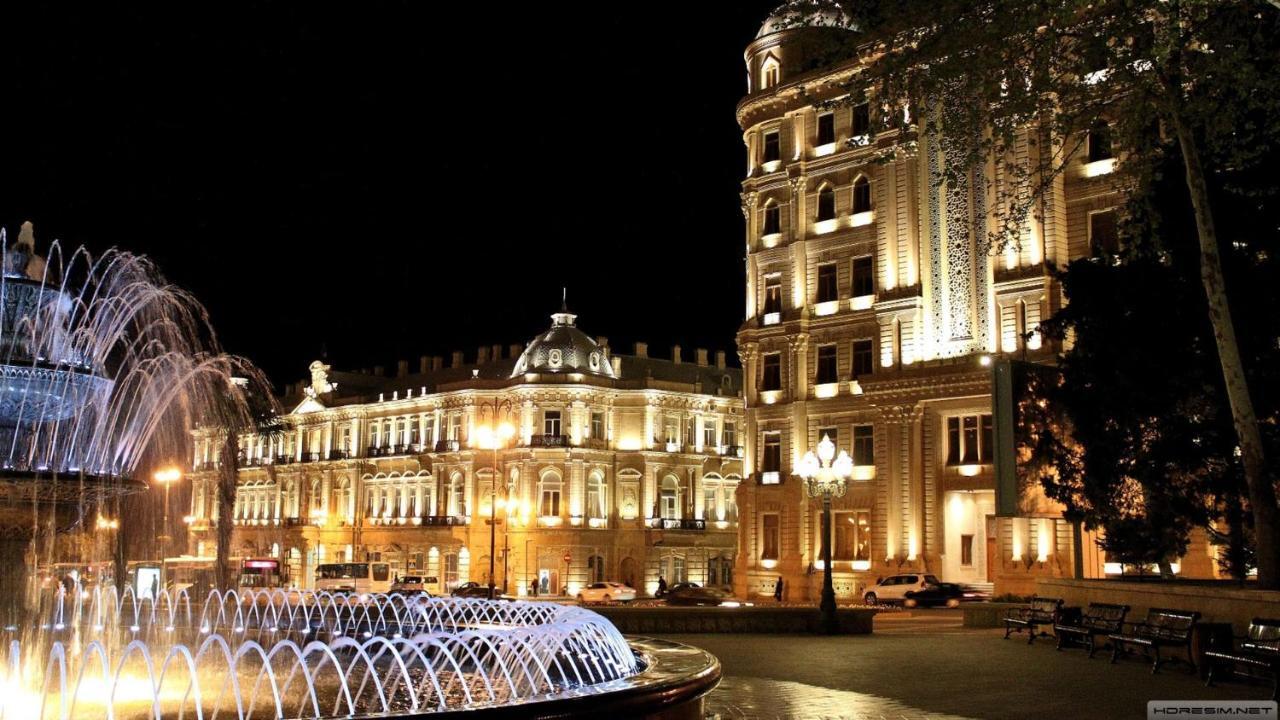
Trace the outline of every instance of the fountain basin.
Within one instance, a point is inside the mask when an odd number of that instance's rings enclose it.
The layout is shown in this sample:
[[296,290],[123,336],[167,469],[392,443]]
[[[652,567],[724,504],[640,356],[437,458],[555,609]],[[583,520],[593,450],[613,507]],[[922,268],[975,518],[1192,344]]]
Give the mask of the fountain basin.
[[629,637],[628,642],[645,669],[630,677],[596,686],[591,694],[573,695],[569,693],[546,699],[533,699],[511,705],[486,707],[454,712],[412,714],[403,717],[417,719],[460,717],[481,718],[485,720],[596,717],[637,718],[671,720],[704,720],[704,698],[719,684],[722,673],[719,661],[710,653],[694,647],[656,638]]

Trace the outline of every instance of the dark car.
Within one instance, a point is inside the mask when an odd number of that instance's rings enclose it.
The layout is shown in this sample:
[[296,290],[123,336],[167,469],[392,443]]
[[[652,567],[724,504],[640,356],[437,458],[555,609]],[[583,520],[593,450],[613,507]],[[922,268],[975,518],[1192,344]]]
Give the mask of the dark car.
[[730,597],[727,593],[719,589],[703,587],[695,583],[679,583],[670,587],[662,597],[668,605],[703,606],[717,606]]
[[490,591],[487,585],[481,585],[475,582],[467,582],[454,589],[451,593],[451,597],[466,598],[489,598]]
[[963,602],[978,601],[987,599],[986,593],[955,583],[940,582],[927,584],[923,589],[907,592],[903,602],[904,607],[912,607],[943,606],[951,608],[957,607]]

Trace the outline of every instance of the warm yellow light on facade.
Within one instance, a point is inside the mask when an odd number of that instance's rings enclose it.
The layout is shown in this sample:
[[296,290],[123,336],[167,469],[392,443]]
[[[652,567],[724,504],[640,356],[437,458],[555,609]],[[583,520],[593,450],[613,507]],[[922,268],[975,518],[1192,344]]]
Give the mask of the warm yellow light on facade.
[[157,471],[153,475],[153,480],[157,483],[165,485],[181,480],[182,476],[182,471],[176,466],[168,466]]
[[1088,163],[1084,167],[1084,171],[1085,177],[1092,178],[1106,175],[1114,172],[1116,164],[1116,158],[1108,158]]

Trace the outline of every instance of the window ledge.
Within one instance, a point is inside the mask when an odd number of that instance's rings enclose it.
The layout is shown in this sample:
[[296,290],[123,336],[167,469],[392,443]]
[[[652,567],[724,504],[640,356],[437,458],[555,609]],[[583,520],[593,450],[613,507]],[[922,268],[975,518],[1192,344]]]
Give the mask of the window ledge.
[[781,312],[774,312],[772,313],[765,313],[762,317],[762,325],[766,326],[779,324],[781,321]]
[[837,146],[835,142],[831,142],[818,145],[814,147],[813,151],[814,157],[823,157],[833,155],[836,151]]
[[875,219],[875,214],[874,210],[852,214],[850,223],[853,227],[857,227],[869,225],[873,223]]
[[773,160],[762,162],[760,167],[764,173],[772,173],[778,171],[781,166],[781,160]]
[[1084,173],[1085,177],[1090,178],[1097,177],[1113,173],[1116,165],[1116,158],[1108,158],[1084,164]]
[[816,303],[814,306],[814,314],[817,316],[827,316],[835,314],[838,312],[840,304],[838,300],[832,300]]
[[780,473],[777,471],[767,471],[761,473],[760,482],[763,485],[780,485]]
[[872,309],[875,301],[875,294],[863,295],[850,298],[850,309],[856,311]]

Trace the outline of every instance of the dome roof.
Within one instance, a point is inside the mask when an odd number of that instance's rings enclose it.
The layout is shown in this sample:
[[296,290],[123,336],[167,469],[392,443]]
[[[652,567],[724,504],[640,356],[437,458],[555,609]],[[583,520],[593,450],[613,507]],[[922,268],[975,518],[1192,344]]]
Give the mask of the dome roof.
[[616,379],[612,365],[605,350],[594,340],[575,326],[576,316],[562,307],[561,311],[552,315],[552,326],[530,342],[515,364],[511,374],[512,378],[528,373],[583,373],[612,379]]
[[828,27],[855,30],[850,17],[840,4],[832,2],[821,2],[817,0],[790,0],[773,12],[765,22],[758,33],[757,39],[786,30],[801,27]]

